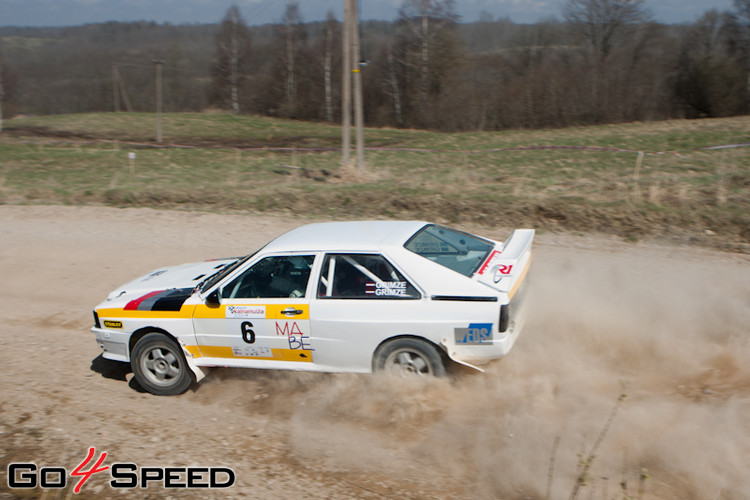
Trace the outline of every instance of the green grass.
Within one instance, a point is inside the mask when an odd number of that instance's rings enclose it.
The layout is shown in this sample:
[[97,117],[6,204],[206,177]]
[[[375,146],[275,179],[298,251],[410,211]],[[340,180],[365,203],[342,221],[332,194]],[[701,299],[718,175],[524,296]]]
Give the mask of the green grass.
[[[340,148],[341,128],[334,125],[225,114],[167,114],[163,116],[164,145],[155,144],[156,115],[136,113],[105,113],[6,119],[0,139],[0,203],[52,203],[166,207],[221,211],[280,212],[306,217],[347,218],[421,218],[446,222],[508,227],[524,225],[553,230],[597,231],[619,235],[633,241],[645,235],[665,234],[678,239],[743,250],[750,240],[750,148],[702,150],[710,146],[750,142],[750,117],[726,119],[626,124],[553,130],[486,132],[450,134],[411,130],[366,129],[366,169],[364,175],[341,167],[341,151],[308,151],[304,148]],[[628,151],[523,148],[554,147],[620,148]],[[646,152],[641,167],[636,171],[638,151]]]

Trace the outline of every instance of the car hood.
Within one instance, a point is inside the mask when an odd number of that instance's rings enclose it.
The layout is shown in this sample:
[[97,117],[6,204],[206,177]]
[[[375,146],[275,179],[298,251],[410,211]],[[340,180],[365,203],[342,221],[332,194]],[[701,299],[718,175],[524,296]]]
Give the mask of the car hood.
[[140,296],[158,291],[179,290],[192,290],[202,282],[218,272],[224,267],[237,261],[237,258],[227,258],[160,268],[123,285],[115,289],[107,298],[107,302],[119,299],[131,300],[135,296]]

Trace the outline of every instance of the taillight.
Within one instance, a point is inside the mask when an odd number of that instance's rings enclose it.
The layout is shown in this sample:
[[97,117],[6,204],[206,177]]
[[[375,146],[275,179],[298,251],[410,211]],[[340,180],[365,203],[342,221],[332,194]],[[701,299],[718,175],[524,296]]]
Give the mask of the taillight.
[[506,304],[501,306],[500,311],[498,327],[498,332],[502,333],[506,332],[509,326],[510,322],[510,304]]

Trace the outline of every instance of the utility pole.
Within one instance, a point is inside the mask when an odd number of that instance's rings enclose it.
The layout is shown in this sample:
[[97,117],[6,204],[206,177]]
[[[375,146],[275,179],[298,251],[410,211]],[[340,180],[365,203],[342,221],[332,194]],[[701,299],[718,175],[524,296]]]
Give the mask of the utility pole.
[[113,94],[114,112],[116,113],[120,111],[119,98],[119,77],[118,72],[117,65],[113,64],[112,67]]
[[163,61],[159,60],[154,60],[156,67],[156,103],[157,125],[157,143],[161,144],[163,140],[162,127],[162,71]]
[[360,68],[359,40],[357,7],[356,0],[344,0],[345,15],[343,32],[344,36],[343,43],[343,103],[342,107],[343,113],[342,121],[343,135],[343,164],[348,165],[350,161],[351,131],[352,80],[354,85],[354,104],[355,124],[357,128],[357,170],[361,174],[364,168],[363,106],[362,97],[362,85]]
[[352,27],[352,60],[354,88],[355,123],[357,131],[357,169],[359,174],[362,174],[364,169],[364,147],[363,124],[363,108],[362,81],[360,69],[359,31],[357,9],[357,0],[350,0],[352,4],[351,27]]
[[351,14],[350,10],[351,0],[344,0],[344,23],[342,32],[343,34],[343,48],[342,95],[342,142],[343,158],[342,163],[344,167],[348,166],[350,162],[351,132],[351,74],[349,70],[351,62],[351,49],[350,40],[351,32],[349,27]]

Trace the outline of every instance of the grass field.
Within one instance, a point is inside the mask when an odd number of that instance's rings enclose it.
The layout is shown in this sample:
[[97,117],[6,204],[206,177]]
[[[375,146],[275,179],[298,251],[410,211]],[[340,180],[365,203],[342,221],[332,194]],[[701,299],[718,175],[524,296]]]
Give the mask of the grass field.
[[341,167],[340,126],[228,114],[168,114],[163,116],[163,145],[156,145],[156,115],[135,113],[106,113],[6,119],[0,139],[0,204],[98,204],[249,212],[280,212],[304,218],[417,218],[444,222],[506,227],[531,226],[539,229],[608,233],[632,240],[653,236],[741,251],[750,251],[750,147],[704,149],[710,147],[750,142],[750,117],[629,124],[536,131],[482,132],[451,134],[411,130],[366,129],[365,171]]

